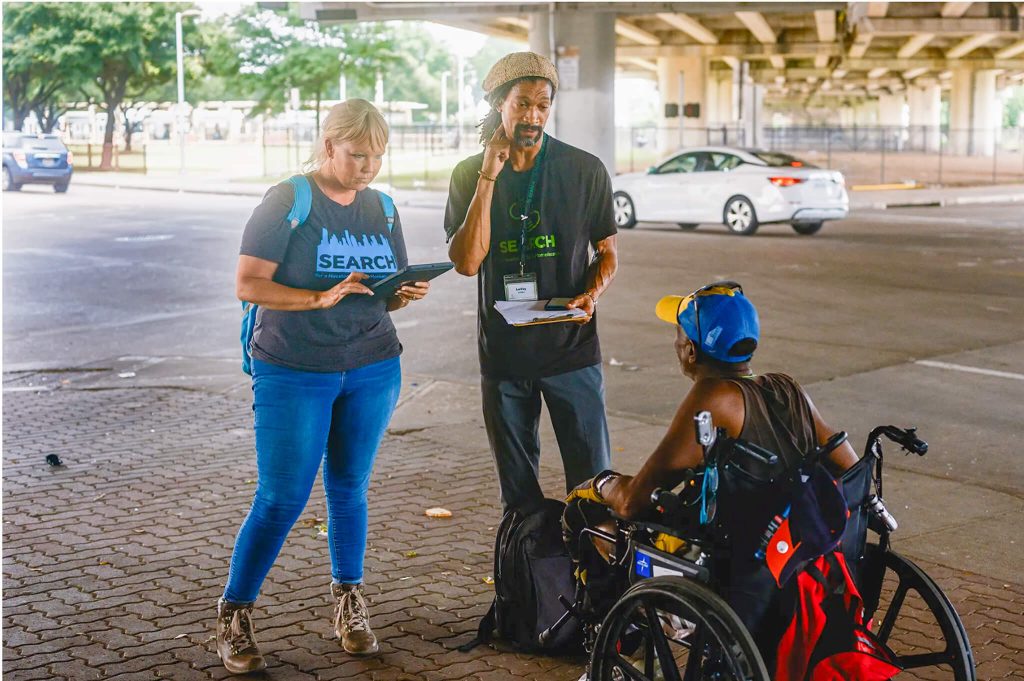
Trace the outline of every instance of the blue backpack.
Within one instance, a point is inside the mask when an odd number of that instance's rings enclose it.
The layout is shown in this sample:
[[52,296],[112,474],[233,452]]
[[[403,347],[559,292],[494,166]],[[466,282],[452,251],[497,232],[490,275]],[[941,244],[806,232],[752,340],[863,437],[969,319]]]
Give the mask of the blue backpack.
[[[294,188],[294,198],[292,208],[286,218],[290,230],[294,230],[303,224],[308,217],[311,208],[312,194],[308,179],[303,175],[294,175],[287,180]],[[258,305],[248,302],[242,302],[242,314],[240,336],[240,340],[242,348],[242,371],[248,375],[252,375],[252,367],[251,344],[257,320]],[[395,219],[395,207],[392,197],[382,192],[374,190],[379,198],[387,223],[389,233],[393,231]]]

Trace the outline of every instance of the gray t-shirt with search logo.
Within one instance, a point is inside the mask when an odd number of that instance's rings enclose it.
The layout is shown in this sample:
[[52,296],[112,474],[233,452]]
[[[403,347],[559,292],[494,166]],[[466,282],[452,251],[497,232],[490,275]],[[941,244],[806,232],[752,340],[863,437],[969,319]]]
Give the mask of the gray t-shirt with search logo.
[[[273,281],[291,287],[318,291],[330,289],[354,271],[368,274],[367,284],[385,277],[408,264],[400,220],[396,214],[393,230],[389,231],[380,199],[374,189],[360,190],[350,205],[344,206],[327,197],[319,188],[311,175],[306,175],[312,190],[311,209],[307,221],[293,230],[285,220],[293,205],[294,191],[291,184],[284,182],[270,188],[250,218],[243,233],[240,254],[280,263]],[[260,307],[253,338],[252,356],[256,359],[303,371],[326,372],[346,371],[398,356],[402,349],[386,306],[386,298],[352,293],[331,309],[304,311],[280,311]]]

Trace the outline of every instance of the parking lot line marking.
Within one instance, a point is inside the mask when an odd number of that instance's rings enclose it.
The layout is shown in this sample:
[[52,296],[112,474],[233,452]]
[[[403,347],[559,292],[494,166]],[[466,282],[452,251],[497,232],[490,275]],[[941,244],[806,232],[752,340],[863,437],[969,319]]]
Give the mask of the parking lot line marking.
[[1024,374],[1015,373],[981,368],[928,360],[915,361],[915,364],[935,368],[958,371],[1018,380],[1024,380]]

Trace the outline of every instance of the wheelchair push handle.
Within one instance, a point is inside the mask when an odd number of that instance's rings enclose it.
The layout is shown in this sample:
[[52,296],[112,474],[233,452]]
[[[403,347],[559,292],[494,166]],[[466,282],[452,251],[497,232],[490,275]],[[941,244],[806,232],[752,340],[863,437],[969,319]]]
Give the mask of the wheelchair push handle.
[[871,443],[878,441],[882,435],[899,445],[908,452],[912,452],[920,456],[926,455],[928,448],[928,443],[916,437],[916,428],[912,428],[902,429],[892,425],[879,426],[872,430],[868,439],[869,451]]
[[849,434],[845,431],[839,431],[831,436],[825,443],[816,447],[807,454],[805,458],[805,462],[812,464],[816,463],[831,453],[841,445],[847,441]]
[[738,439],[734,439],[733,444],[735,451],[755,460],[767,466],[775,466],[778,462],[778,455],[775,454],[753,443]]

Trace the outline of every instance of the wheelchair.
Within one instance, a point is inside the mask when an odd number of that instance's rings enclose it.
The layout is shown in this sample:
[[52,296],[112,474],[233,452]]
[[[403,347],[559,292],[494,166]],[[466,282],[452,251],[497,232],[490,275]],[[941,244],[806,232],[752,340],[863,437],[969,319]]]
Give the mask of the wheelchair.
[[[704,450],[704,467],[692,473],[677,492],[656,489],[651,498],[657,510],[652,519],[639,521],[615,518],[615,532],[593,527],[583,529],[579,541],[605,541],[607,561],[617,576],[616,593],[622,593],[605,614],[587,612],[579,591],[574,605],[563,599],[568,612],[552,629],[574,616],[585,626],[589,681],[768,681],[772,678],[752,635],[721,594],[725,570],[715,556],[728,555],[731,541],[714,519],[729,502],[728,495],[708,501],[709,476],[714,476],[716,489],[728,478],[755,485],[773,482],[778,479],[752,472],[778,469],[778,456],[753,444],[726,436],[724,429],[715,429],[708,411],[695,416],[697,437]],[[850,513],[840,547],[865,604],[865,621],[873,620],[872,632],[891,649],[902,671],[900,679],[976,681],[975,666],[966,630],[953,606],[936,583],[913,562],[892,550],[890,538],[898,525],[882,503],[883,437],[918,455],[925,455],[928,445],[916,437],[915,430],[882,425],[869,433],[864,456],[839,479]],[[805,455],[804,463],[819,460],[845,441],[847,433],[837,433],[830,441]],[[665,545],[664,537],[674,538],[675,549]],[[868,543],[869,526],[876,538]],[[765,530],[765,541],[774,528]]]

